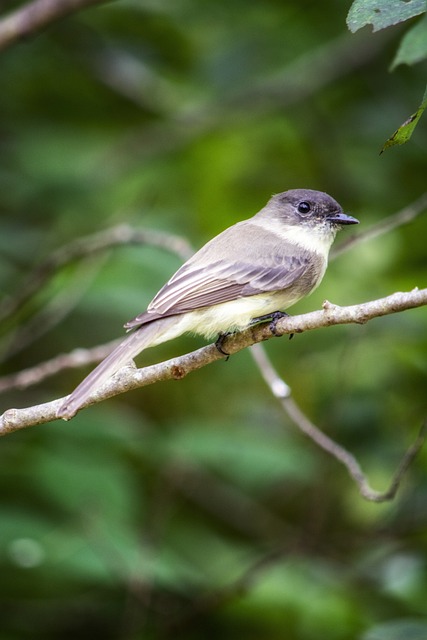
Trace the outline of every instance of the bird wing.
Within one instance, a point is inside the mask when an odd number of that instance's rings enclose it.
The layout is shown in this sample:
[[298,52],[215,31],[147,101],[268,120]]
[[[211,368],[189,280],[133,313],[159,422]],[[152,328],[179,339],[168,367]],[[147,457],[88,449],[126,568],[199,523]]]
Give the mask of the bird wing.
[[308,256],[283,255],[275,257],[270,255],[263,264],[254,264],[247,262],[230,262],[220,261],[195,269],[191,263],[183,265],[153,299],[146,312],[138,316],[133,320],[126,324],[126,328],[131,328],[160,317],[173,315],[195,310],[202,307],[215,305],[242,297],[255,295],[268,291],[273,291],[286,289],[300,279],[311,265]]
[[177,271],[152,300],[146,311],[124,326],[129,329],[162,317],[179,314],[245,297],[259,294],[264,292],[284,290],[298,281],[302,295],[308,294],[313,288],[313,269],[316,262],[322,258],[287,241],[285,237],[249,220],[238,223],[227,229],[205,245]]
[[207,268],[178,272],[158,293],[147,309],[152,310],[163,314],[170,311],[179,312],[193,310],[203,306],[219,304],[240,297],[254,295],[267,291],[282,290],[293,284],[302,274],[307,266],[307,260],[289,256],[279,264],[274,263],[270,256],[270,264],[261,265],[242,262],[232,263],[219,262],[212,264]]

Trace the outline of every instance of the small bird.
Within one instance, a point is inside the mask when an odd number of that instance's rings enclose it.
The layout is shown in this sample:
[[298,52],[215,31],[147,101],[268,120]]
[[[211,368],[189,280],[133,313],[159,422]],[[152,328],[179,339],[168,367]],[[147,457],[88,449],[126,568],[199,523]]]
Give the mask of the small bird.
[[208,242],[183,265],[160,290],[148,306],[147,310],[125,325],[126,330],[133,330],[80,384],[62,404],[57,415],[66,420],[74,416],[97,388],[144,349],[170,340],[188,332],[199,334],[210,340],[214,336],[243,330],[255,322],[280,316],[283,311],[310,293],[320,284],[327,266],[329,250],[341,226],[357,224],[358,220],[344,212],[339,204],[326,193],[305,189],[293,189],[272,196],[267,205],[251,218],[231,226]]

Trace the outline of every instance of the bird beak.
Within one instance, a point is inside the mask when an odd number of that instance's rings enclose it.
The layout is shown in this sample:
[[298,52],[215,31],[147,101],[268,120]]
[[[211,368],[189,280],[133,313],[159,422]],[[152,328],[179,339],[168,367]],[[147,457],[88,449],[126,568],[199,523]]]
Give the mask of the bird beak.
[[342,212],[337,212],[327,217],[329,221],[339,225],[344,225],[359,224],[359,220],[349,215]]

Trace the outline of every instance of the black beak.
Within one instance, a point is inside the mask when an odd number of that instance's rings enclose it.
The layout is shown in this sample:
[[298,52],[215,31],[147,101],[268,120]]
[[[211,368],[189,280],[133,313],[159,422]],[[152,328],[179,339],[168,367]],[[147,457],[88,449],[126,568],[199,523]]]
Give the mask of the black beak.
[[328,216],[329,221],[339,225],[344,225],[359,224],[359,220],[349,215],[342,212],[337,212]]

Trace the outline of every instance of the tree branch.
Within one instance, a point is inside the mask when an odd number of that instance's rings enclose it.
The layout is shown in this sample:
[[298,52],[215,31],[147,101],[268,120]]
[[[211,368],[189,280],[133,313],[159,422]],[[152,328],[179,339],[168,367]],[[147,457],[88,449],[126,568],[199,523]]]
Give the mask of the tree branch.
[[358,487],[361,495],[367,500],[375,502],[381,502],[392,500],[396,494],[404,474],[424,444],[427,433],[427,421],[423,424],[416,440],[404,455],[391,481],[388,489],[384,492],[379,492],[371,488],[367,479],[355,457],[346,449],[330,438],[311,422],[298,406],[291,396],[291,390],[276,372],[259,344],[252,346],[251,351],[260,371],[274,396],[278,398],[284,410],[298,428],[316,444],[343,464]]
[[50,24],[72,13],[90,6],[98,4],[105,3],[105,0],[35,0],[22,7],[0,20],[0,51],[6,49],[21,40],[37,33]]
[[105,230],[79,238],[57,249],[44,261],[37,267],[33,269],[28,279],[20,286],[17,295],[0,301],[0,321],[8,318],[18,311],[64,266],[114,247],[135,244],[148,244],[174,253],[185,261],[192,255],[193,251],[188,241],[180,236],[156,230],[134,228],[129,225],[121,224]]
[[[38,266],[34,268],[26,281],[20,286],[16,295],[0,301],[0,321],[20,311],[43,286],[68,264],[91,257],[95,254],[115,247],[133,244],[147,244],[174,253],[185,261],[193,254],[193,250],[187,240],[180,236],[156,230],[132,228],[131,226],[122,224],[100,232],[77,239],[57,249]],[[80,354],[75,358],[71,355],[61,355],[45,362],[17,373],[0,377],[0,393],[15,388],[23,389],[30,385],[40,383],[44,378],[57,373],[61,370],[98,362],[101,358],[100,354],[108,354],[112,343],[85,350],[77,349],[71,353]],[[366,232],[352,236],[348,240],[332,250],[330,257],[330,261],[361,242],[370,240],[410,222],[427,209],[427,192],[418,199],[397,213],[390,216],[369,228]],[[1,355],[3,360],[16,351],[9,345],[7,351]],[[21,347],[25,342],[19,334],[12,340]],[[32,336],[37,335],[30,326],[28,333]],[[85,362],[80,355],[85,352]],[[44,320],[43,327],[50,325]],[[41,324],[36,319],[36,324]]]
[[[268,323],[252,327],[240,333],[234,334],[227,339],[224,348],[230,355],[261,341],[269,339],[274,336],[302,332],[322,327],[352,323],[363,324],[374,318],[421,306],[427,305],[427,289],[415,290],[404,293],[395,293],[385,298],[347,307],[339,307],[326,301],[321,310],[298,316],[284,318],[277,322],[274,335]],[[213,344],[211,344],[188,354],[154,365],[140,369],[130,366],[124,367],[91,396],[85,406],[89,406],[128,391],[168,379],[180,380],[189,373],[224,357]],[[9,409],[0,418],[0,436],[28,427],[56,420],[56,413],[64,399],[59,399],[51,402],[22,409]]]
[[275,548],[256,560],[235,580],[229,584],[205,594],[198,596],[184,613],[176,615],[166,623],[165,630],[161,637],[166,638],[175,637],[179,635],[197,619],[217,610],[232,602],[236,599],[241,598],[252,589],[263,576],[279,562],[290,556],[294,553],[294,549],[287,550],[283,548]]
[[391,215],[375,224],[370,227],[365,231],[360,232],[355,235],[349,237],[337,246],[332,248],[330,255],[330,259],[334,259],[354,246],[378,237],[387,233],[414,220],[418,216],[427,211],[427,192],[425,192],[415,201],[393,215]]
[[43,362],[35,366],[24,369],[18,372],[0,377],[0,393],[16,389],[22,390],[34,385],[38,384],[47,378],[55,375],[62,371],[99,363],[102,360],[121,342],[121,338],[96,346],[89,349],[77,348],[67,354],[61,354]]

